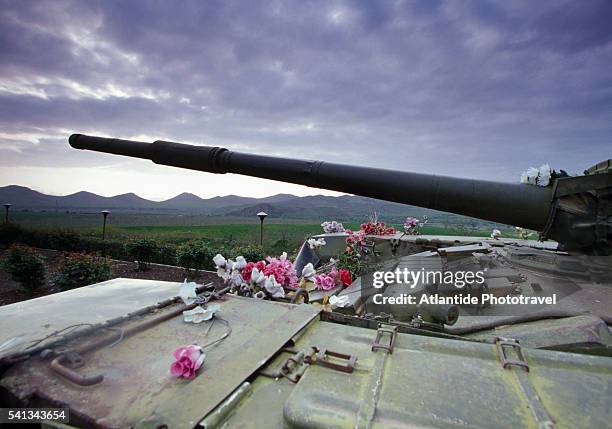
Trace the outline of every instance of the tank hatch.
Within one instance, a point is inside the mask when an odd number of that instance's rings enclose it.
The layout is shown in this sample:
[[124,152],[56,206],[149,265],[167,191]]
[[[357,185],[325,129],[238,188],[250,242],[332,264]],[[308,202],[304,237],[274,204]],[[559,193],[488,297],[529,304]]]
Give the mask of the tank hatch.
[[[0,383],[0,390],[11,392],[19,401],[35,407],[48,406],[70,407],[71,423],[81,427],[144,427],[146,422],[153,422],[154,427],[191,428],[241,385],[318,314],[319,310],[312,306],[287,304],[268,301],[258,301],[256,306],[252,299],[227,295],[216,301],[221,307],[217,315],[228,323],[200,324],[185,323],[182,317],[172,317],[111,345],[94,350],[83,355],[81,364],[73,370],[83,376],[104,375],[101,382],[88,386],[80,386],[54,372],[48,359],[37,357],[15,364],[6,371]],[[216,345],[206,349],[206,360],[194,380],[175,379],[168,370],[174,361],[173,352],[177,347],[193,344],[206,344],[223,335],[229,325],[232,334]],[[159,318],[166,312],[181,310],[181,302],[120,326],[127,332],[131,323],[141,324],[151,318]],[[82,347],[96,338],[85,337],[65,345],[68,349]],[[137,287],[141,280],[121,279],[124,288]],[[101,304],[91,301],[87,307],[93,314]],[[167,283],[177,291],[179,283]],[[47,314],[48,319],[53,320],[53,314]]]

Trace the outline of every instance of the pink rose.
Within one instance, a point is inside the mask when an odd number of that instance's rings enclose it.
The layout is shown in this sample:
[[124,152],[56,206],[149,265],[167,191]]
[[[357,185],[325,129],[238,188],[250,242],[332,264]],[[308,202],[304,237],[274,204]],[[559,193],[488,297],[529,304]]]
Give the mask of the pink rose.
[[314,279],[315,284],[319,290],[330,290],[334,288],[336,284],[336,278],[330,275],[322,274],[320,275],[316,275]]
[[184,347],[180,347],[175,350],[173,354],[176,360],[171,366],[170,371],[174,377],[183,377],[189,379],[193,379],[197,370],[201,367],[205,357],[201,347],[196,345],[192,345]]
[[284,287],[297,288],[297,274],[291,262],[285,258],[274,258],[268,257],[267,260],[268,264],[264,267],[263,273],[267,276],[272,275],[279,284]]

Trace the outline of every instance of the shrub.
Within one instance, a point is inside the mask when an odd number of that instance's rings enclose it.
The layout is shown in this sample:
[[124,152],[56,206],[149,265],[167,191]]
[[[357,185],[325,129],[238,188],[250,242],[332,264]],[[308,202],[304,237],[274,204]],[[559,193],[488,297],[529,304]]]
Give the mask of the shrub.
[[238,256],[242,256],[248,261],[254,262],[258,261],[263,260],[266,256],[262,247],[257,245],[248,244],[250,245],[240,246],[234,247],[229,254],[231,258],[235,259]]
[[[81,234],[68,230],[44,230],[22,229],[17,228],[18,233],[15,241],[32,247],[69,252],[101,253],[105,256],[121,260],[135,259],[133,255],[128,255],[127,251],[126,240],[118,239],[109,239],[103,240],[98,236]],[[142,259],[144,263],[149,262],[154,262],[172,265],[176,263],[176,246],[172,244],[157,244],[157,252],[151,256],[151,260]],[[9,233],[3,234],[0,228],[0,249],[2,246],[2,237],[7,237],[6,241],[13,241],[13,238],[8,239]],[[10,235],[15,235],[12,231]]]
[[156,241],[146,238],[141,238],[126,243],[125,247],[127,255],[138,263],[138,271],[144,271],[148,269],[148,263],[159,260],[160,252],[160,247]]
[[169,265],[175,265],[177,258],[177,249],[175,245],[167,244],[158,244],[158,253],[153,260],[149,261],[152,262],[159,263]]
[[0,249],[4,249],[7,248],[19,239],[23,231],[17,224],[9,223],[4,224],[0,225]]
[[11,246],[7,257],[3,264],[5,269],[12,277],[12,279],[20,283],[26,289],[30,292],[45,284],[46,275],[47,271],[45,258],[33,249],[25,246]]
[[186,269],[203,270],[201,269],[213,270],[215,267],[212,260],[216,253],[207,243],[201,240],[192,240],[179,246],[176,252],[176,260],[178,265]]
[[82,240],[82,236],[74,231],[68,230],[59,230],[57,233],[51,236],[51,246],[56,249],[63,249],[76,251],[80,250],[83,246]]
[[111,278],[111,267],[109,263],[105,258],[82,254],[68,254],[62,261],[59,266],[58,271],[53,280],[54,285],[64,290],[68,290],[108,280]]

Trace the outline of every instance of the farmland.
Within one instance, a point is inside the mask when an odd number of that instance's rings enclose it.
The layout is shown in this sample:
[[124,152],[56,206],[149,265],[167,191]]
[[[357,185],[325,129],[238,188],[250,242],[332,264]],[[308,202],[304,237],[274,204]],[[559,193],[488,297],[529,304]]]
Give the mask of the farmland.
[[[201,215],[174,215],[141,213],[117,213],[109,215],[106,233],[107,239],[123,240],[133,238],[145,237],[168,243],[177,244],[194,239],[204,239],[216,242],[231,242],[243,244],[254,244],[259,242],[260,228],[259,219],[230,218]],[[39,230],[69,230],[86,236],[102,236],[102,216],[98,213],[58,212],[13,212],[10,220],[25,228]],[[264,225],[264,247],[273,251],[285,246],[289,250],[295,249],[306,237],[323,232],[319,223],[312,220],[279,219],[267,218]],[[444,225],[430,224],[421,229],[423,234],[489,236],[490,230],[469,228],[461,225]],[[346,228],[359,229],[359,222],[344,222]],[[400,230],[401,224],[391,224]]]

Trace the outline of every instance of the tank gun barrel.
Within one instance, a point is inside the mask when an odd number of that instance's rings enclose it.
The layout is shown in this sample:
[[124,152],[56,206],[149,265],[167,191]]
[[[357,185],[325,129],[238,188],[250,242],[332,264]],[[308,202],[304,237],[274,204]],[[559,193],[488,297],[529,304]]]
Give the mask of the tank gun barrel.
[[549,215],[552,196],[551,188],[440,176],[324,162],[265,156],[231,151],[221,147],[198,146],[165,141],[156,141],[151,143],[74,134],[68,139],[71,147],[152,160],[158,164],[214,173],[233,173],[292,183],[428,208],[541,231],[546,224]]
[[151,143],[74,134],[68,139],[71,147],[152,160],[158,164],[220,174],[231,173],[263,178],[331,190],[453,213],[539,231],[542,237],[557,240],[565,250],[577,250],[585,254],[612,255],[612,160],[604,161],[585,171],[583,176],[570,177],[565,174],[555,175],[550,185],[545,187],[441,176],[315,161],[265,156],[231,151],[221,147],[198,146],[158,140]]

